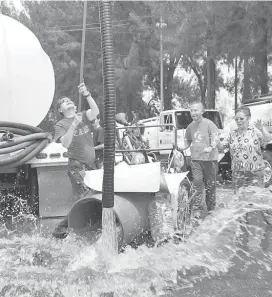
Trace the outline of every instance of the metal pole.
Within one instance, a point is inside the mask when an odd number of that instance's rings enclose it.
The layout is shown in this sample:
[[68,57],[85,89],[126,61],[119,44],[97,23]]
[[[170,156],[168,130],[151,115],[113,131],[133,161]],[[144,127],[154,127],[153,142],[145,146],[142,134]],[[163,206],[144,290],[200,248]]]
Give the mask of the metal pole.
[[161,111],[165,110],[164,109],[164,90],[163,73],[163,47],[162,30],[162,17],[161,15],[160,22],[160,87],[161,105]]
[[[85,45],[86,27],[87,9],[87,1],[84,1],[83,21],[82,37],[81,54],[80,74],[80,84],[84,82],[83,76],[84,68],[84,63]],[[82,99],[82,97],[80,93],[79,92],[78,110],[79,111],[81,111]]]
[[238,76],[238,71],[237,67],[238,69],[237,62],[237,55],[235,58],[235,83],[234,81],[235,89],[235,110],[237,110],[238,105],[237,98],[238,92],[237,92]]

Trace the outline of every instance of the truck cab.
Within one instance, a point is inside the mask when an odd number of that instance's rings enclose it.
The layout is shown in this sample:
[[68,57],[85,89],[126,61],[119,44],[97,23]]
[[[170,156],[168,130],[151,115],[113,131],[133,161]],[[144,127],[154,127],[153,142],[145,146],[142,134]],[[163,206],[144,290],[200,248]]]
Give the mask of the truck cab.
[[[140,121],[146,128],[144,133],[144,137],[149,141],[150,148],[154,148],[154,152],[158,150],[158,154],[162,155],[168,155],[172,148],[172,144],[176,142],[182,144],[184,141],[185,133],[186,129],[192,120],[189,109],[179,109],[175,110],[168,110],[161,112],[158,117],[151,118]],[[204,117],[210,119],[218,128],[222,133],[223,127],[221,114],[216,110],[205,110]],[[190,157],[190,149],[187,149],[184,153],[186,157]]]

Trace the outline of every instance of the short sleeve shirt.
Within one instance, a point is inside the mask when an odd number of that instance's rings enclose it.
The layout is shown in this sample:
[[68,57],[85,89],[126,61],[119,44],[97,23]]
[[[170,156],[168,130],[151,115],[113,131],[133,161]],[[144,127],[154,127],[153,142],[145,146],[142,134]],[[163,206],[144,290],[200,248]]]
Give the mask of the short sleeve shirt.
[[219,135],[219,131],[216,125],[208,119],[204,118],[199,122],[194,121],[188,125],[185,135],[185,139],[192,145],[190,146],[191,152],[191,160],[209,161],[213,161],[218,160],[218,149],[214,147],[210,153],[204,153],[204,149],[212,144],[212,140]]
[[263,137],[260,131],[254,127],[249,127],[245,132],[241,133],[236,129],[232,132],[230,134],[227,140],[227,144],[229,147],[232,160],[232,172],[243,171],[256,171],[264,168],[264,164],[261,150],[261,146],[264,145]]
[[[100,144],[103,144],[104,142],[104,131],[102,127],[101,126],[97,127],[99,128],[93,129],[93,136],[94,146],[96,146]],[[96,158],[98,158],[102,156],[103,154],[103,149],[99,149],[101,150],[96,150],[95,153]]]
[[[80,162],[88,165],[94,168],[94,163],[95,155],[93,139],[90,122],[87,118],[86,111],[82,111],[82,121],[77,127],[74,132],[71,144],[68,148],[68,159],[74,159]],[[64,118],[58,122],[55,126],[55,133],[54,140],[58,142],[61,137],[65,135],[68,131],[74,119],[75,118]]]

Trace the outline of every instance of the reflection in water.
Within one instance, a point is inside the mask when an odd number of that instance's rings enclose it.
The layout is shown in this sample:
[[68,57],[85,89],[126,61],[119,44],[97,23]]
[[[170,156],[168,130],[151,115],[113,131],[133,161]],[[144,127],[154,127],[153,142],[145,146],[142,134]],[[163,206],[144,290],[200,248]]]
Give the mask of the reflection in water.
[[238,198],[229,195],[220,199],[228,200],[228,206],[224,208],[218,208],[212,215],[208,216],[186,243],[175,244],[171,242],[159,247],[149,248],[143,245],[136,249],[129,247],[122,253],[113,258],[109,267],[104,265],[101,255],[101,240],[92,246],[81,238],[71,235],[62,241],[50,238],[44,238],[36,234],[25,235],[19,232],[6,233],[0,244],[0,255],[1,259],[0,272],[0,296],[7,297],[41,296],[50,297],[68,297],[99,296],[99,292],[115,292],[115,296],[157,296],[166,288],[176,289],[192,287],[197,280],[225,273],[231,269],[235,260],[240,265],[241,271],[249,271],[254,265],[258,265],[259,275],[270,269],[272,262],[272,235],[271,228],[261,220],[260,211],[272,206],[272,200],[266,191],[256,193],[251,191]]

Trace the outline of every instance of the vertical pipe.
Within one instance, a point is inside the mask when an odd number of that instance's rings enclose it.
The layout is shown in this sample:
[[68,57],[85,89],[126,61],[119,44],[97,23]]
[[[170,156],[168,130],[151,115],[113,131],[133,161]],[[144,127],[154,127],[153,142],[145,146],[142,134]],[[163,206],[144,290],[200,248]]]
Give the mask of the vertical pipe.
[[[87,1],[84,1],[83,16],[83,22],[82,37],[81,54],[80,74],[80,84],[83,83],[84,62],[85,46],[86,28],[87,9]],[[80,92],[79,94],[78,109],[78,111],[81,111],[82,100],[82,96]]]
[[212,72],[211,61],[211,52],[210,47],[208,47],[207,52],[207,91],[206,104],[206,108],[210,108],[211,103],[212,99],[212,75],[211,70]]
[[235,87],[235,110],[237,110],[238,104],[237,99],[238,93],[237,89],[238,79],[238,71],[237,67],[238,69],[237,62],[237,55],[235,58],[235,79],[234,83]]
[[114,205],[114,176],[115,154],[115,118],[116,104],[115,81],[114,56],[114,50],[112,32],[111,7],[111,1],[100,0],[100,14],[101,34],[102,58],[103,64],[103,82],[104,104],[104,130],[105,134],[104,151],[104,164],[103,187],[102,200],[103,208],[112,208]]
[[161,111],[165,110],[164,109],[164,89],[163,72],[163,46],[162,29],[162,15],[160,18],[160,85],[161,105]]

